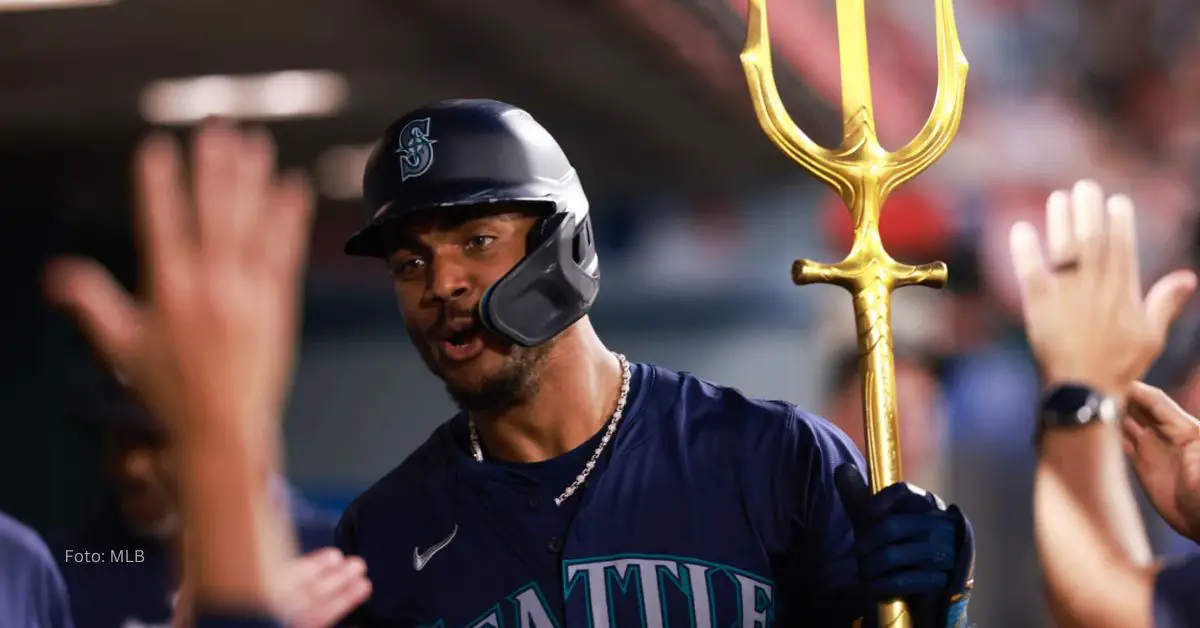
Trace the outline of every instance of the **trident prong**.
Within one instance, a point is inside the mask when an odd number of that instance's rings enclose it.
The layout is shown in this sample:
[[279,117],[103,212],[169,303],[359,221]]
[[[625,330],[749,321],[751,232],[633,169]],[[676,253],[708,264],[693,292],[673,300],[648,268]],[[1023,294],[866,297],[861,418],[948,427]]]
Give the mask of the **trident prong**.
[[[951,0],[936,0],[938,83],[933,109],[921,132],[901,150],[891,153],[880,147],[876,131],[871,93],[864,0],[836,0],[843,107],[843,142],[835,151],[818,145],[797,127],[782,104],[773,75],[765,0],[749,0],[746,44],[740,56],[758,120],[766,135],[786,154],[833,188],[845,202],[852,216],[854,241],[845,259],[833,265],[798,259],[791,270],[795,284],[828,283],[848,289],[853,299],[860,354],[867,452],[872,490],[876,491],[902,480],[896,412],[894,357],[890,319],[892,290],[913,284],[939,288],[947,282],[947,266],[940,262],[916,266],[899,263],[884,248],[878,227],[883,204],[894,189],[924,171],[946,151],[961,122],[968,66],[958,38]],[[911,628],[911,619],[902,601],[889,601],[880,606],[879,626]]]

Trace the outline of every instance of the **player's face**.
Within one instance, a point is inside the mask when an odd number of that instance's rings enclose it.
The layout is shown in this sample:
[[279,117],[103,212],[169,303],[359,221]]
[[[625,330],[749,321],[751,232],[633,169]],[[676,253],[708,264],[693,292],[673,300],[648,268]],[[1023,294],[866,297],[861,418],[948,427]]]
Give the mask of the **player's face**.
[[113,429],[108,435],[107,452],[107,472],[119,498],[122,513],[128,525],[136,533],[155,538],[166,539],[176,533],[179,519],[174,498],[173,481],[168,460],[168,451],[165,441],[159,436],[143,430],[122,427]]
[[525,256],[527,236],[538,220],[533,214],[509,209],[470,209],[408,226],[389,262],[396,296],[409,336],[432,372],[445,382],[449,393],[465,410],[480,412],[500,412],[520,402],[535,383],[534,371],[548,347],[522,348],[483,329],[475,309],[487,289],[506,274]]

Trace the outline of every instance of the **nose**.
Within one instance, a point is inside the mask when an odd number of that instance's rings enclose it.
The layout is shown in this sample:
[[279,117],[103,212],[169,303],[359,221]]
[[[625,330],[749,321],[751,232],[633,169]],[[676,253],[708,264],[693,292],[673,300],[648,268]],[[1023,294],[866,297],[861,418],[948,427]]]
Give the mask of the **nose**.
[[464,265],[447,256],[434,256],[431,262],[428,291],[434,299],[441,301],[450,301],[461,300],[470,293],[470,277]]

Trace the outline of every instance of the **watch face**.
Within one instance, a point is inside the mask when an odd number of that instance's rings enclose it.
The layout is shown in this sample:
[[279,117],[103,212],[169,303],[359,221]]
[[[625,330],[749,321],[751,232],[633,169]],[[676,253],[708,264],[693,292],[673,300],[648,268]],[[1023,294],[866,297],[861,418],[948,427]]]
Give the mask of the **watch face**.
[[1111,421],[1116,420],[1116,406],[1112,400],[1102,397],[1090,389],[1082,386],[1066,385],[1051,389],[1043,398],[1040,409],[1041,423],[1044,428],[1083,426],[1096,420]]

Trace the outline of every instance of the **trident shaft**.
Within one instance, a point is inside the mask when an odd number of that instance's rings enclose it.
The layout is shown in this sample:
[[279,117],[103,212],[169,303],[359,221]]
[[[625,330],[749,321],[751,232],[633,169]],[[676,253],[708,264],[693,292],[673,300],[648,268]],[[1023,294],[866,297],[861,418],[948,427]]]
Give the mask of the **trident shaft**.
[[[867,455],[872,491],[877,491],[902,479],[896,410],[895,377],[891,321],[891,291],[902,286],[919,285],[940,288],[947,280],[947,266],[940,262],[917,266],[899,263],[885,250],[878,228],[882,208],[890,192],[927,168],[947,150],[961,122],[968,64],[958,38],[951,0],[936,0],[938,83],[933,109],[921,132],[900,150],[891,153],[882,148],[876,135],[869,69],[864,0],[836,0],[843,107],[843,142],[836,150],[819,146],[797,127],[783,105],[776,86],[771,59],[765,0],[749,0],[747,39],[741,58],[758,120],[765,133],[783,152],[834,189],[850,211],[854,227],[854,242],[848,255],[835,265],[797,259],[791,272],[796,285],[826,283],[840,286],[850,292],[854,305],[862,382]],[[912,628],[912,621],[902,601],[891,601],[880,605],[880,627]]]

